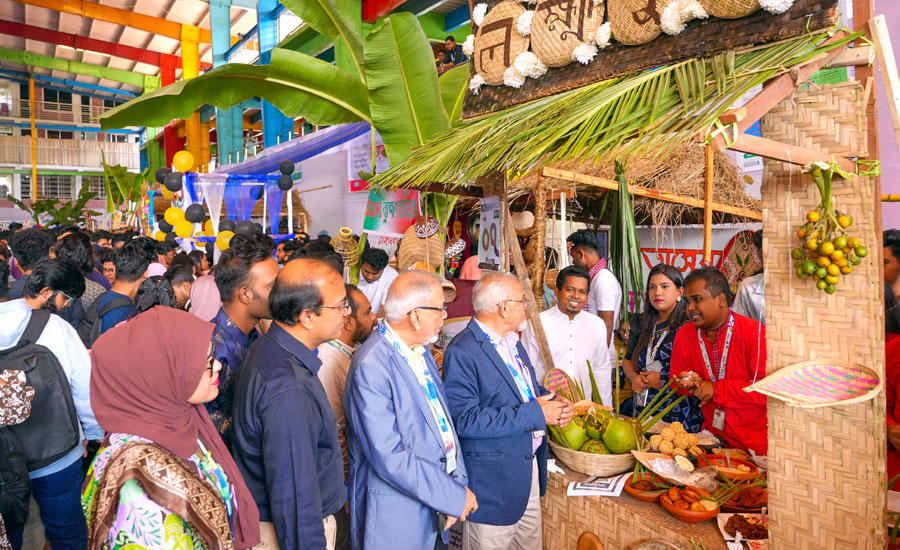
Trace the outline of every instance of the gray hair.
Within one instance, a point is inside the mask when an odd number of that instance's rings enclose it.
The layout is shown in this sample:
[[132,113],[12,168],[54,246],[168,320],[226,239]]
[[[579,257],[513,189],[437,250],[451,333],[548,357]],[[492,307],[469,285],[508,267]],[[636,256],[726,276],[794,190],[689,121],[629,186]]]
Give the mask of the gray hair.
[[426,304],[437,294],[442,294],[441,284],[443,280],[437,274],[423,270],[410,270],[399,275],[390,286],[383,307],[386,320],[390,323],[397,322],[406,317],[411,310]]
[[490,273],[483,276],[475,285],[473,289],[472,300],[473,306],[475,313],[487,312],[492,313],[497,311],[498,305],[502,300],[507,299],[506,293],[503,288],[513,281],[518,287],[519,283],[517,276],[507,273]]

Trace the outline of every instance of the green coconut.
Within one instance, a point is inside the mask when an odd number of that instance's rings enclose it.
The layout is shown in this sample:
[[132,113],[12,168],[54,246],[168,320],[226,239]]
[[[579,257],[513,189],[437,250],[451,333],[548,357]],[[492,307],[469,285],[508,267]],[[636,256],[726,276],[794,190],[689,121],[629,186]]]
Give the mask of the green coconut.
[[610,453],[615,454],[625,454],[638,448],[637,438],[633,424],[626,420],[610,417],[605,424],[605,429],[603,435],[603,441]]
[[602,438],[603,428],[602,421],[598,416],[586,415],[584,420],[585,430],[588,437],[593,440],[599,440]]
[[571,449],[580,449],[588,438],[584,425],[584,420],[580,417],[574,417],[571,422],[561,429],[563,436]]
[[589,439],[591,440],[586,441],[583,446],[579,450],[582,452],[594,454],[609,454],[607,449],[602,442],[594,439]]

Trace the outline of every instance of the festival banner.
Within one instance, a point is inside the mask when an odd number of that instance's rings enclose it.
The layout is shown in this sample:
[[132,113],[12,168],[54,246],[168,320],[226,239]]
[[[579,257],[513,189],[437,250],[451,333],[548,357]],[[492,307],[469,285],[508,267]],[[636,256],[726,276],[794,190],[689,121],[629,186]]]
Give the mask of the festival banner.
[[399,189],[395,190],[373,189],[369,193],[364,222],[363,230],[389,236],[402,237],[406,230],[420,214],[419,191],[415,190]]
[[[371,142],[370,144],[351,148],[347,152],[349,192],[360,192],[369,190],[369,182],[360,175],[360,173],[366,174],[371,173],[372,167],[372,162],[371,157],[372,153]],[[378,143],[376,150],[375,173],[380,173],[385,171],[391,167],[385,152],[384,145]]]

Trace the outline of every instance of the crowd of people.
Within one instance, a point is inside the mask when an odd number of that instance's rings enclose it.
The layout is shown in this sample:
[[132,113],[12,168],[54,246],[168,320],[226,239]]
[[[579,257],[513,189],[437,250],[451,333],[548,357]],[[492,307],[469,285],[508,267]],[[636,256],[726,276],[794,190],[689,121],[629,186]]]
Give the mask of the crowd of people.
[[[268,235],[236,236],[216,261],[202,250],[184,254],[168,243],[137,236],[69,228],[58,231],[23,229],[0,234],[12,252],[0,264],[0,354],[14,362],[46,358],[60,378],[37,388],[33,403],[20,373],[10,370],[0,373],[1,422],[17,432],[30,483],[32,517],[0,529],[0,548],[41,548],[45,538],[53,548],[285,548],[445,548],[450,527],[461,522],[464,549],[541,548],[541,499],[547,483],[547,426],[566,426],[574,415],[574,404],[542,386],[546,369],[535,330],[525,319],[531,297],[513,274],[483,272],[472,290],[473,318],[447,345],[440,365],[430,349],[439,339],[447,312],[441,277],[425,270],[396,272],[386,251],[371,247],[362,254],[358,286],[345,283],[343,258],[323,239],[294,239],[275,243]],[[736,312],[727,279],[717,268],[700,267],[687,274],[662,263],[649,271],[642,315],[633,317],[624,343],[624,371],[634,395],[622,408],[637,415],[670,379],[687,399],[665,416],[693,432],[708,430],[730,447],[767,454],[766,401],[742,389],[765,374],[765,328],[761,321]],[[584,230],[567,237],[572,265],[558,271],[551,305],[540,314],[552,362],[589,390],[592,373],[600,394],[586,397],[609,406],[619,362],[615,339],[623,290],[605,262],[595,233]],[[888,333],[900,333],[896,301],[887,300]],[[900,449],[900,429],[889,419],[889,440]],[[52,421],[44,409],[51,395],[57,407]],[[900,258],[900,242],[885,240],[895,256]],[[17,278],[7,285],[9,266]],[[900,341],[889,334],[889,347]]]

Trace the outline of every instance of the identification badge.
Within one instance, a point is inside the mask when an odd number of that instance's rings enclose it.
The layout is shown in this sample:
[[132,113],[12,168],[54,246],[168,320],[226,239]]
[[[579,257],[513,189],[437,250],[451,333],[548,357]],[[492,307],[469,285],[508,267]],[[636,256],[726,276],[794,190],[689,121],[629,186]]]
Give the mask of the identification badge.
[[645,389],[644,391],[639,393],[635,393],[634,398],[637,406],[642,407],[646,406],[648,399],[649,389]]
[[533,437],[534,439],[538,439],[543,438],[546,434],[547,433],[543,430],[538,430],[533,432]]
[[716,429],[720,430],[724,430],[725,422],[725,418],[726,414],[725,411],[717,407],[714,412],[713,417],[712,426]]
[[451,475],[455,470],[457,466],[456,462],[456,452],[452,453],[449,453],[446,459],[446,472]]

